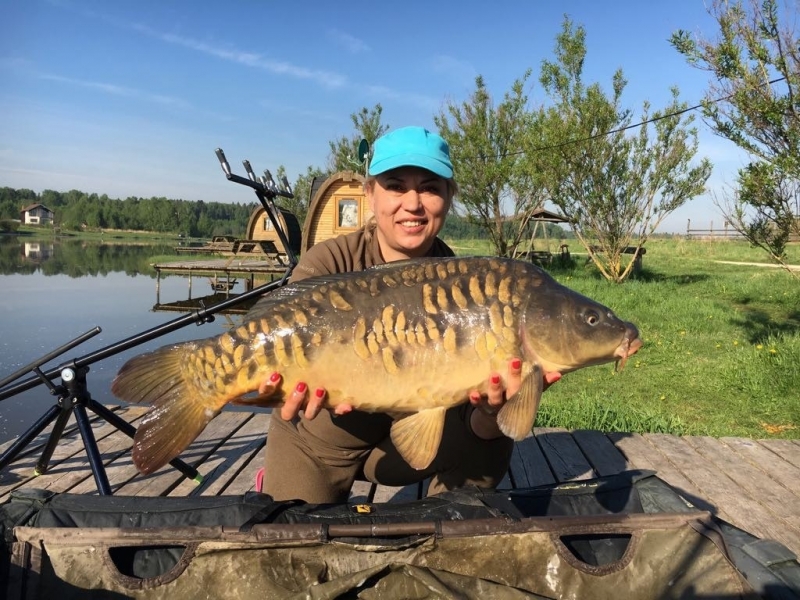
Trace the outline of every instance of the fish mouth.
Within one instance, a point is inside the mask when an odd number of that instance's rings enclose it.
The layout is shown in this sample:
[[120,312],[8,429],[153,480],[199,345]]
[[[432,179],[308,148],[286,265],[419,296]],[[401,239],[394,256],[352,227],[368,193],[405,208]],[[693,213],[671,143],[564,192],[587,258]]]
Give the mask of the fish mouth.
[[637,334],[637,336],[633,338],[627,336],[617,348],[613,354],[617,358],[615,366],[615,371],[621,371],[624,367],[628,358],[637,352],[642,347],[643,343]]

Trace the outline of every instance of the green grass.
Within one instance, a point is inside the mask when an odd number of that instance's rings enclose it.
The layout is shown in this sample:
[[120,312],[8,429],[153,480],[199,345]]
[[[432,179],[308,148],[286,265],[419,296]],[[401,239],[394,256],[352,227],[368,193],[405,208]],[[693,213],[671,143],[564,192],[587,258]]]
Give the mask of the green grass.
[[[612,365],[593,367],[570,373],[545,393],[536,425],[541,426],[696,435],[800,438],[800,280],[781,269],[723,264],[716,261],[769,262],[765,254],[743,242],[729,241],[708,242],[677,239],[648,240],[641,276],[621,284],[608,283],[579,255],[570,267],[550,269],[559,282],[612,308],[622,318],[636,323],[645,344],[621,372],[614,372]],[[453,244],[461,255],[490,253],[486,243],[455,240]],[[800,264],[800,245],[792,245],[788,253],[790,264]],[[574,240],[570,250],[578,252]]]

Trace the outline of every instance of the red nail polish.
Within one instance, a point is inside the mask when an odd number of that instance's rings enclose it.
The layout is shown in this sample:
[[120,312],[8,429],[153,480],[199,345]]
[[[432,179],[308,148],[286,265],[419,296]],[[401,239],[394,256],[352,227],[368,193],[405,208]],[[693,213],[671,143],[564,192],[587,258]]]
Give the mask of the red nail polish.
[[272,374],[269,379],[271,383],[277,383],[280,379],[280,374],[276,372]]
[[306,392],[308,386],[304,383],[302,382],[297,384],[296,389],[297,392],[302,394]]
[[495,375],[491,376],[490,380],[493,385],[497,385],[500,383],[500,379],[499,375]]
[[522,363],[520,359],[513,359],[511,363],[512,368],[516,370],[517,369],[521,369]]
[[325,395],[325,389],[321,388],[317,388],[315,391],[315,396],[320,399],[322,399]]

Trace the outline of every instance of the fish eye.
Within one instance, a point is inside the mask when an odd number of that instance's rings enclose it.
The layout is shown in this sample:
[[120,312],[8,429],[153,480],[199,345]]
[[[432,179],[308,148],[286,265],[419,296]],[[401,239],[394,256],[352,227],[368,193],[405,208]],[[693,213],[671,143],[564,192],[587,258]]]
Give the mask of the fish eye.
[[600,316],[597,312],[593,311],[588,311],[585,316],[585,322],[591,326],[597,325],[600,321]]

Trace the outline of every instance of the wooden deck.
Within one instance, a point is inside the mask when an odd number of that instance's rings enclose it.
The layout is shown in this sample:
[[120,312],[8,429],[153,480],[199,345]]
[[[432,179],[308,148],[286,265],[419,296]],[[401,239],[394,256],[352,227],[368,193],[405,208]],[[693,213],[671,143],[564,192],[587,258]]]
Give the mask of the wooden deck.
[[[587,430],[576,431],[536,428],[533,436],[515,445],[510,471],[499,488],[527,487],[609,475],[633,468],[653,470],[692,503],[757,536],[777,540],[800,556],[800,442],[793,440],[754,440],[738,438],[679,437],[657,434],[605,433]],[[132,496],[238,495],[254,489],[254,475],[262,465],[269,414],[232,411],[223,411],[180,457],[200,470],[204,478],[201,485],[187,479],[170,465],[147,477],[138,474],[130,459],[131,440],[103,420],[93,420],[93,429],[114,495]],[[47,436],[47,430],[35,440],[5,469],[0,472],[0,502],[6,501],[13,490],[23,487],[36,487],[60,492],[98,494],[78,430],[72,421],[58,443],[46,473],[34,478],[33,470]],[[424,493],[424,483],[400,488],[373,485],[362,481],[354,484],[350,500],[379,502],[414,500]],[[145,413],[142,407],[115,407],[115,412],[134,425]],[[10,443],[0,447],[3,452]]]
[[285,255],[277,255],[264,257],[261,254],[259,258],[235,256],[225,259],[205,259],[176,261],[161,263],[155,263],[151,265],[156,271],[159,278],[162,272],[167,273],[189,274],[202,273],[220,273],[228,275],[265,274],[281,274],[285,272],[288,262]]

